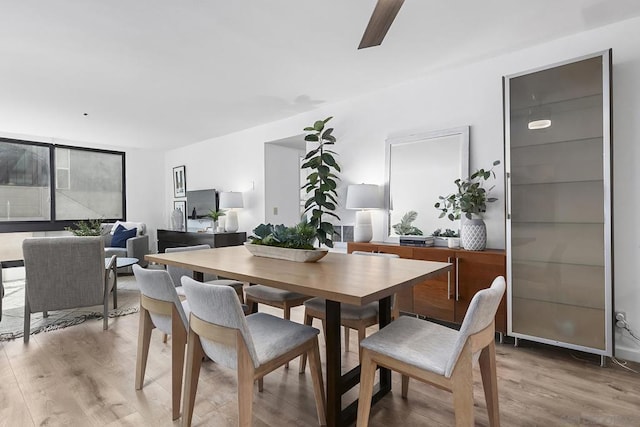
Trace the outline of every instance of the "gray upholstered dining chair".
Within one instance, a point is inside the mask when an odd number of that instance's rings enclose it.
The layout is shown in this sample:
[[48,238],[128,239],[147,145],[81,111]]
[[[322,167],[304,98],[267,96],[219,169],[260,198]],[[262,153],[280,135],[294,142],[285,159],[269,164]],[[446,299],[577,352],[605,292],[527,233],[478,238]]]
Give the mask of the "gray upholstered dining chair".
[[256,313],[245,317],[238,299],[230,287],[202,283],[183,276],[182,281],[191,309],[189,324],[183,406],[183,426],[190,426],[192,417],[201,363],[204,355],[220,365],[237,370],[238,388],[239,426],[248,426],[252,425],[253,383],[267,374],[281,366],[286,362],[303,354],[309,354],[317,414],[320,425],[326,425],[324,389],[320,361],[317,329],[283,319],[264,313]]
[[495,316],[506,287],[504,277],[499,276],[493,282],[490,288],[477,292],[472,299],[459,331],[431,322],[411,317],[401,317],[384,328],[361,341],[362,353],[360,390],[358,407],[357,426],[364,427],[368,425],[374,379],[377,366],[382,366],[400,372],[402,376],[402,397],[407,398],[410,377],[423,381],[452,392],[456,426],[474,426],[473,379],[472,363],[479,357],[480,367],[490,426],[499,426],[499,416],[495,348]]
[[180,406],[184,359],[188,324],[189,306],[187,301],[180,301],[174,285],[168,273],[162,270],[146,270],[137,265],[133,265],[132,269],[141,292],[140,303],[138,343],[136,362],[135,388],[140,391],[143,387],[152,330],[156,328],[168,335],[172,335],[172,415],[174,421],[180,414]]
[[[341,304],[340,321],[344,328],[344,338],[345,352],[349,352],[349,343],[350,339],[349,330],[353,329],[357,330],[359,344],[366,336],[366,329],[369,327],[378,323],[379,305],[377,301],[366,305],[358,306],[347,304]],[[309,299],[304,302],[305,310],[304,323],[311,326],[314,318],[321,319],[323,324],[323,330],[325,325],[326,300],[318,297]],[[353,251],[351,255],[377,256],[391,258],[397,258],[400,256],[395,254],[360,251]],[[398,318],[398,313],[396,299],[394,294],[392,305],[392,318]],[[306,365],[306,359],[303,355],[299,368],[300,372],[304,372]]]
[[108,329],[108,298],[113,286],[115,277],[113,272],[116,259],[115,255],[110,258],[109,265],[105,269],[105,255],[103,243],[100,237],[47,237],[43,238],[28,238],[23,241],[23,250],[25,274],[24,342],[29,342],[31,313],[99,305],[103,305],[103,329]]
[[[175,266],[167,265],[167,271],[172,279],[179,296],[184,296],[184,291],[181,284],[181,277],[183,276],[192,277],[193,272],[190,270]],[[243,283],[238,281],[226,279],[220,279],[215,275],[205,274],[204,277],[205,282],[211,283],[215,280],[215,284],[231,286],[236,292],[241,302],[244,302],[243,287]],[[190,246],[165,248],[165,253],[171,253],[188,251],[210,249],[210,245],[206,244]]]

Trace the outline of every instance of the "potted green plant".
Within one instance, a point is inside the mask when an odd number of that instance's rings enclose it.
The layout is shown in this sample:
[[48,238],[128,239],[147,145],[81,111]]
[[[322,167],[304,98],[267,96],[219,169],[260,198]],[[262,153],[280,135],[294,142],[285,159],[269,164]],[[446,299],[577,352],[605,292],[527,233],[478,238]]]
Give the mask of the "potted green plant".
[[327,249],[314,248],[314,244],[317,237],[317,229],[309,222],[303,221],[291,228],[284,225],[260,224],[253,231],[253,235],[248,237],[249,242],[245,243],[245,247],[255,256],[259,256],[289,260],[301,262],[314,262],[326,255]]
[[218,228],[218,222],[220,217],[225,216],[225,211],[223,210],[214,210],[210,209],[208,213],[204,215],[212,220],[212,232],[216,232]]
[[334,157],[335,152],[328,149],[327,146],[335,144],[336,139],[332,134],[333,128],[325,128],[326,123],[333,118],[329,117],[324,120],[316,121],[313,126],[304,128],[304,131],[313,132],[305,136],[305,141],[317,142],[318,146],[307,153],[301,166],[303,170],[307,168],[313,170],[307,177],[307,183],[301,187],[309,196],[304,207],[304,213],[312,213],[309,222],[316,230],[318,242],[329,247],[333,247],[334,228],[332,223],[323,220],[326,215],[331,216],[339,220],[339,216],[334,213],[337,206],[337,196],[336,189],[339,178],[335,173],[341,171],[340,167]]
[[101,226],[102,220],[100,219],[88,219],[86,220],[81,220],[75,223],[74,223],[72,227],[65,227],[65,230],[70,232],[76,236],[102,236],[102,230]]
[[400,222],[392,226],[397,235],[401,236],[412,235],[423,236],[423,231],[416,227],[411,225],[418,215],[416,211],[409,211],[402,217]]
[[461,239],[463,247],[468,250],[483,250],[486,246],[486,226],[481,216],[486,210],[487,204],[498,200],[488,195],[495,186],[485,189],[484,184],[491,178],[496,179],[494,168],[499,165],[500,161],[496,159],[490,169],[479,169],[466,179],[457,179],[453,182],[457,187],[457,191],[446,196],[440,196],[435,208],[441,211],[439,218],[447,217],[451,221],[460,219],[463,213],[466,219],[462,222]]

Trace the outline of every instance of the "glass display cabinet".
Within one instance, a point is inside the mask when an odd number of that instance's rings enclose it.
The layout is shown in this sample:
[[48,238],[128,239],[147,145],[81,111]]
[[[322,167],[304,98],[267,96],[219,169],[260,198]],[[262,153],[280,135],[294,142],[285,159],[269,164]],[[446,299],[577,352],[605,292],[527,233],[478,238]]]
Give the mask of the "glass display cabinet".
[[520,338],[598,354],[604,364],[606,356],[611,356],[613,349],[612,264],[612,208],[611,185],[612,167],[611,142],[611,50],[511,76],[504,77],[505,127],[505,154],[507,178],[507,267],[508,280],[507,303],[508,335]]

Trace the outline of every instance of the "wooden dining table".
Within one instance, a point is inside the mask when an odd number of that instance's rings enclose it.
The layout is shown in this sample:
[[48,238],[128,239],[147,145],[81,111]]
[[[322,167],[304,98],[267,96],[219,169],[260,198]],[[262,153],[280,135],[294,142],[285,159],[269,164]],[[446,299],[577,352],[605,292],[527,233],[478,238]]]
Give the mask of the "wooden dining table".
[[[357,400],[343,406],[342,396],[357,384],[360,378],[360,365],[342,375],[340,328],[340,304],[365,305],[379,300],[379,324],[381,328],[391,322],[391,298],[393,294],[453,268],[449,263],[382,257],[361,256],[330,252],[318,262],[305,263],[253,256],[242,245],[204,250],[145,255],[145,259],[150,262],[180,267],[194,271],[194,278],[202,280],[202,273],[209,273],[240,281],[270,286],[281,289],[326,299],[326,358],[327,422],[329,426],[349,425],[354,421],[357,413]],[[388,369],[380,368],[380,379],[372,399],[373,404],[391,390],[391,373]]]

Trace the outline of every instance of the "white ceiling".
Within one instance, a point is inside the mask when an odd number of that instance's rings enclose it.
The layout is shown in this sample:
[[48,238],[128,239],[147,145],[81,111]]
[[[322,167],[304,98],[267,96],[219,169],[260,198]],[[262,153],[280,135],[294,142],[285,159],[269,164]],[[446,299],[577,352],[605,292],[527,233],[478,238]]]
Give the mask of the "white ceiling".
[[418,77],[434,69],[472,61],[640,15],[640,0],[406,0],[381,47],[356,50],[376,0],[237,0],[233,1],[117,0],[62,0],[32,1],[0,0],[0,131],[119,146],[167,148],[180,146],[288,117],[336,101]]

